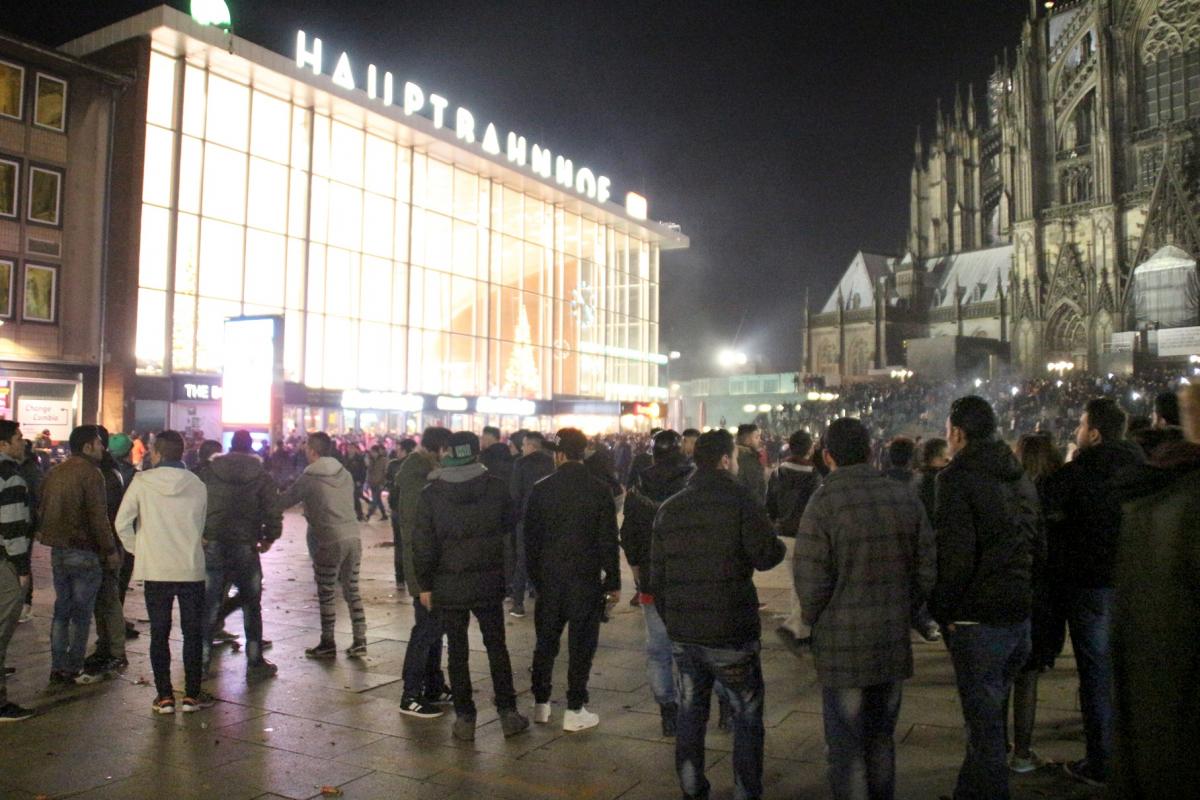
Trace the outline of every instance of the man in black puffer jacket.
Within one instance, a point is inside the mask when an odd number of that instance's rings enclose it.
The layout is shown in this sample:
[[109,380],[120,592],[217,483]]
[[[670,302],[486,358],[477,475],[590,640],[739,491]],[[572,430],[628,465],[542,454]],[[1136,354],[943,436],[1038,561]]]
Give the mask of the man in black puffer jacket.
[[523,455],[514,461],[510,482],[510,493],[514,504],[514,517],[506,560],[506,570],[509,592],[512,599],[511,615],[520,618],[525,616],[524,602],[529,584],[529,577],[523,521],[524,510],[534,484],[554,471],[555,465],[553,456],[544,449],[544,436],[538,432],[528,432],[522,438],[521,444]]
[[1004,800],[1010,798],[1006,758],[1005,711],[1013,680],[1030,653],[1030,633],[1032,553],[1039,535],[1037,491],[1006,444],[996,438],[996,415],[985,399],[973,395],[957,399],[951,406],[946,437],[953,461],[937,475],[934,521],[937,543],[937,581],[928,607],[942,626],[954,667],[969,743],[954,795],[955,800]]
[[764,689],[760,656],[761,625],[753,572],[771,569],[783,560],[787,548],[776,536],[760,500],[736,480],[737,461],[734,440],[726,430],[714,430],[699,436],[694,454],[697,469],[686,489],[670,498],[660,507],[654,526],[647,592],[653,595],[673,645],[673,652],[680,674],[680,707],[677,723],[676,766],[685,797],[708,797],[709,783],[705,776],[705,732],[713,683],[719,680],[732,707],[734,750],[741,755],[733,761],[737,797],[756,798],[762,797]]
[[534,484],[527,504],[524,521],[525,542],[530,578],[538,593],[535,617],[537,640],[533,660],[534,722],[549,722],[552,672],[564,627],[569,626],[569,651],[567,708],[563,720],[563,730],[573,732],[596,726],[600,718],[585,707],[588,698],[587,683],[598,640],[600,621],[605,602],[615,603],[620,589],[619,545],[615,506],[609,486],[582,464],[588,443],[585,435],[575,428],[560,429],[554,444],[556,472]]
[[1112,398],[1096,398],[1087,403],[1076,432],[1077,452],[1074,459],[1051,477],[1046,487],[1048,532],[1051,542],[1048,581],[1057,588],[1067,618],[1080,679],[1080,701],[1087,745],[1085,758],[1065,765],[1068,772],[1082,781],[1093,784],[1107,782],[1113,745],[1112,662],[1109,639],[1114,602],[1114,574],[1122,516],[1118,493],[1113,488],[1117,473],[1145,462],[1141,449],[1125,439],[1127,416]]
[[[626,500],[621,531],[621,544],[635,579],[640,587],[642,569],[648,572],[654,520],[661,503],[685,488],[694,468],[682,451],[682,437],[672,429],[655,434],[652,454],[655,463],[641,473],[637,489],[631,489]],[[644,614],[646,630],[646,649],[650,687],[660,707],[663,736],[675,736],[678,706],[671,641],[655,606],[653,595],[640,590],[637,597]]]
[[206,571],[203,662],[207,671],[211,656],[213,634],[218,630],[222,607],[230,583],[236,587],[243,614],[248,676],[261,678],[273,676],[278,668],[262,656],[263,636],[261,608],[262,574],[260,554],[267,552],[282,533],[282,515],[276,504],[278,494],[277,485],[259,457],[253,453],[253,439],[248,431],[240,430],[234,433],[228,454],[214,458],[198,474],[206,486],[208,499],[204,534]]
[[469,669],[468,624],[472,613],[477,620],[488,657],[497,708],[505,737],[527,730],[529,722],[517,712],[511,664],[505,640],[503,602],[505,590],[504,541],[511,515],[511,501],[504,481],[490,474],[478,461],[480,446],[478,437],[469,431],[452,433],[440,468],[432,471],[418,501],[412,547],[417,582],[422,589],[418,600],[435,615],[448,640],[448,665],[456,719],[453,728],[454,737],[468,742],[475,737],[476,712]]

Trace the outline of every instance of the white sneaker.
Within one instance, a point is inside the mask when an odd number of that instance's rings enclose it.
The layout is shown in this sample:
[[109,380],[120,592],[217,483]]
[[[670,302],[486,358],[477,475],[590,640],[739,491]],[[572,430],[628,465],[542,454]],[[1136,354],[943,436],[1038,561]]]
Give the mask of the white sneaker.
[[33,619],[33,610],[31,605],[25,605],[19,619],[19,623],[27,623]]
[[545,724],[549,722],[551,717],[551,703],[535,703],[532,716],[533,722],[540,724]]
[[573,711],[569,709],[564,713],[563,730],[567,732],[576,732],[597,726],[599,722],[599,715],[589,711],[584,707],[577,711]]

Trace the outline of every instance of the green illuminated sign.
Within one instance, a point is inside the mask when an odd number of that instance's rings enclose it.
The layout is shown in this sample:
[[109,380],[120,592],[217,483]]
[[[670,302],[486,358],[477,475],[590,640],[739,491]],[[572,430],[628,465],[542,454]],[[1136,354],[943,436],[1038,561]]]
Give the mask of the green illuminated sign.
[[228,5],[222,0],[191,0],[191,16],[202,25],[211,25],[228,30],[231,26],[231,17]]

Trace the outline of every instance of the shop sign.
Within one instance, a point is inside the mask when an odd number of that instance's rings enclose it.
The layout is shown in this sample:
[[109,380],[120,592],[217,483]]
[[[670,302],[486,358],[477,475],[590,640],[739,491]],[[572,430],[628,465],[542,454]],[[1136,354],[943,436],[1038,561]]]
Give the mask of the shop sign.
[[436,408],[441,411],[454,412],[463,412],[467,411],[469,403],[468,399],[463,397],[447,396],[438,396],[436,399]]
[[1112,334],[1110,352],[1115,353],[1132,353],[1134,349],[1137,332],[1119,332]]
[[491,397],[479,397],[474,404],[476,413],[497,415],[526,417],[536,415],[536,404],[534,400]]
[[215,401],[221,400],[223,395],[222,385],[219,380],[188,376],[174,376],[173,380],[174,400],[178,402]]
[[392,411],[397,411],[413,413],[424,411],[426,399],[420,395],[381,391],[346,390],[342,393],[340,405],[346,409]]
[[49,430],[51,441],[67,441],[74,426],[74,406],[72,401],[55,399],[47,400],[25,397],[19,397],[17,405],[17,418],[21,426],[22,434],[29,439],[36,439],[43,430]]
[[[611,180],[585,166],[576,167],[572,160],[534,143],[531,148],[525,137],[509,130],[502,145],[498,129],[492,121],[483,126],[468,109],[457,105],[449,115],[450,103],[447,98],[425,90],[413,82],[404,82],[399,100],[405,116],[419,114],[430,119],[437,130],[451,127],[457,140],[465,145],[474,145],[491,156],[500,157],[502,153],[507,162],[601,204],[607,203],[611,196]],[[343,51],[334,64],[331,79],[337,85],[352,92],[362,87],[369,99],[390,107],[397,103],[395,78],[390,71],[381,71],[373,64],[368,64],[363,84],[358,82],[348,54]],[[322,75],[325,68],[322,40],[300,30],[297,34],[296,63],[299,68],[311,68],[313,75]],[[646,198],[631,193],[627,200],[628,213],[638,219],[646,219]]]

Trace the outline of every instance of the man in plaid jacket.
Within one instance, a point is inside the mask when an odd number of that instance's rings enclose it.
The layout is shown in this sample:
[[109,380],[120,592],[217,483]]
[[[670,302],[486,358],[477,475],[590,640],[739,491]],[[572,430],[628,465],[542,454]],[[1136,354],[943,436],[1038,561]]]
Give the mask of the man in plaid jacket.
[[935,539],[928,517],[915,492],[909,486],[889,479],[869,465],[870,434],[858,419],[845,418],[835,421],[826,433],[824,458],[831,472],[813,495],[800,522],[794,559],[795,583],[806,625],[812,625],[812,651],[822,689],[830,784],[836,800],[862,800],[893,797],[895,764],[893,735],[901,701],[901,682],[912,675],[913,663],[909,633],[910,611],[933,589],[936,569]]

